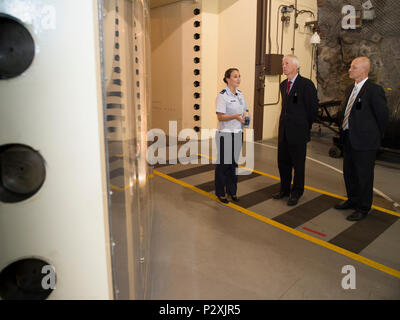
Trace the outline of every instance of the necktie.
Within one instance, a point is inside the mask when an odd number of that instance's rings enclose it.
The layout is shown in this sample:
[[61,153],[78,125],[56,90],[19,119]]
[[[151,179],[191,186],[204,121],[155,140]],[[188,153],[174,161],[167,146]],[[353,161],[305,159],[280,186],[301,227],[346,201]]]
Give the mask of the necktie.
[[356,98],[356,95],[357,91],[356,86],[353,90],[352,94],[349,100],[345,114],[342,127],[344,129],[348,129],[348,118],[349,118],[352,107]]
[[293,81],[288,81],[287,92],[287,97],[289,95],[290,89],[292,82]]

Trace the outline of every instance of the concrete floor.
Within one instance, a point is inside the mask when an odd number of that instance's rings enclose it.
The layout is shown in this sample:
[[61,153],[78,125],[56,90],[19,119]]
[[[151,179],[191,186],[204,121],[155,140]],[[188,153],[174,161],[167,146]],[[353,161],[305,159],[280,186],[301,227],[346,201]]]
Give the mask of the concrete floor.
[[[376,299],[400,299],[400,278],[317,244],[294,235],[218,202],[211,198],[182,185],[155,175],[154,182],[155,211],[153,221],[150,271],[151,279],[150,299]],[[333,168],[341,170],[342,159],[329,158],[328,152],[330,145],[329,135],[314,138],[308,147],[308,159],[306,165],[306,185],[341,196],[345,195],[343,176]],[[400,272],[400,224],[398,217],[377,212],[377,226],[381,216],[386,215],[393,220],[388,227],[356,254]],[[323,241],[330,241],[342,232],[362,225],[349,222],[344,218],[352,212],[346,213],[329,208],[330,204],[313,218],[297,226],[296,230]],[[396,202],[400,202],[400,191],[397,186],[400,179],[400,171],[395,166],[377,162],[375,174],[375,187]],[[276,141],[272,140],[255,145],[255,169],[279,177],[276,159]],[[282,200],[267,199],[250,205],[247,209],[271,220],[290,209]],[[245,204],[249,195],[260,189],[275,185],[279,182],[264,175],[238,183],[238,194]],[[213,170],[206,170],[195,175],[179,177],[179,181],[195,186],[213,180]],[[356,273],[356,289],[343,289],[341,283],[346,274],[342,274],[342,268],[347,265],[354,266]],[[295,209],[300,210],[322,195],[312,190],[307,190]],[[201,165],[175,165],[155,169],[168,175]],[[373,201],[386,209],[395,210],[392,203],[380,197]],[[309,232],[304,227],[319,231],[321,235]],[[327,199],[333,203],[336,199]]]

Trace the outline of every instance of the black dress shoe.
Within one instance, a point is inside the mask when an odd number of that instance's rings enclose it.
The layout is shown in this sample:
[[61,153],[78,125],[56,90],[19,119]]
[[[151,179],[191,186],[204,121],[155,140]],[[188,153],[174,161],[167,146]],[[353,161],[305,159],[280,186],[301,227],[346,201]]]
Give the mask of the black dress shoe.
[[359,211],[355,211],[345,219],[349,220],[347,221],[359,221],[365,218],[366,218],[367,214],[367,213]]
[[278,192],[272,195],[273,200],[274,199],[281,199],[285,197],[289,196],[289,193],[283,192]]
[[217,196],[220,202],[221,201],[223,203],[229,203],[229,201],[227,199],[220,196]]
[[237,202],[239,202],[239,200],[237,196],[235,195],[229,195],[232,201]]
[[334,208],[338,210],[355,209],[355,205],[353,203],[348,200],[346,201],[345,201],[334,206]]
[[301,196],[296,196],[290,195],[289,199],[287,203],[288,206],[293,206],[297,204],[300,197]]

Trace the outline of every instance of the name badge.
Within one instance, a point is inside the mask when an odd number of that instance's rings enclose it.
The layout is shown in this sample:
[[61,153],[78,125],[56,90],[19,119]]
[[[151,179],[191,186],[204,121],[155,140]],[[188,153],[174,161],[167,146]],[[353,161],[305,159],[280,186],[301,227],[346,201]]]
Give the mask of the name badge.
[[359,98],[356,103],[356,109],[359,110],[362,108],[362,103],[361,98]]

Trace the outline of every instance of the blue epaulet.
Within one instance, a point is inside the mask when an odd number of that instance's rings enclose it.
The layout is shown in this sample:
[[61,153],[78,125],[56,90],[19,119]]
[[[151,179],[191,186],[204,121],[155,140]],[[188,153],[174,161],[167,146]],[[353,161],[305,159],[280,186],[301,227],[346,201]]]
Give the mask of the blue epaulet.
[[220,93],[220,94],[224,94],[226,91],[226,89],[223,89]]

